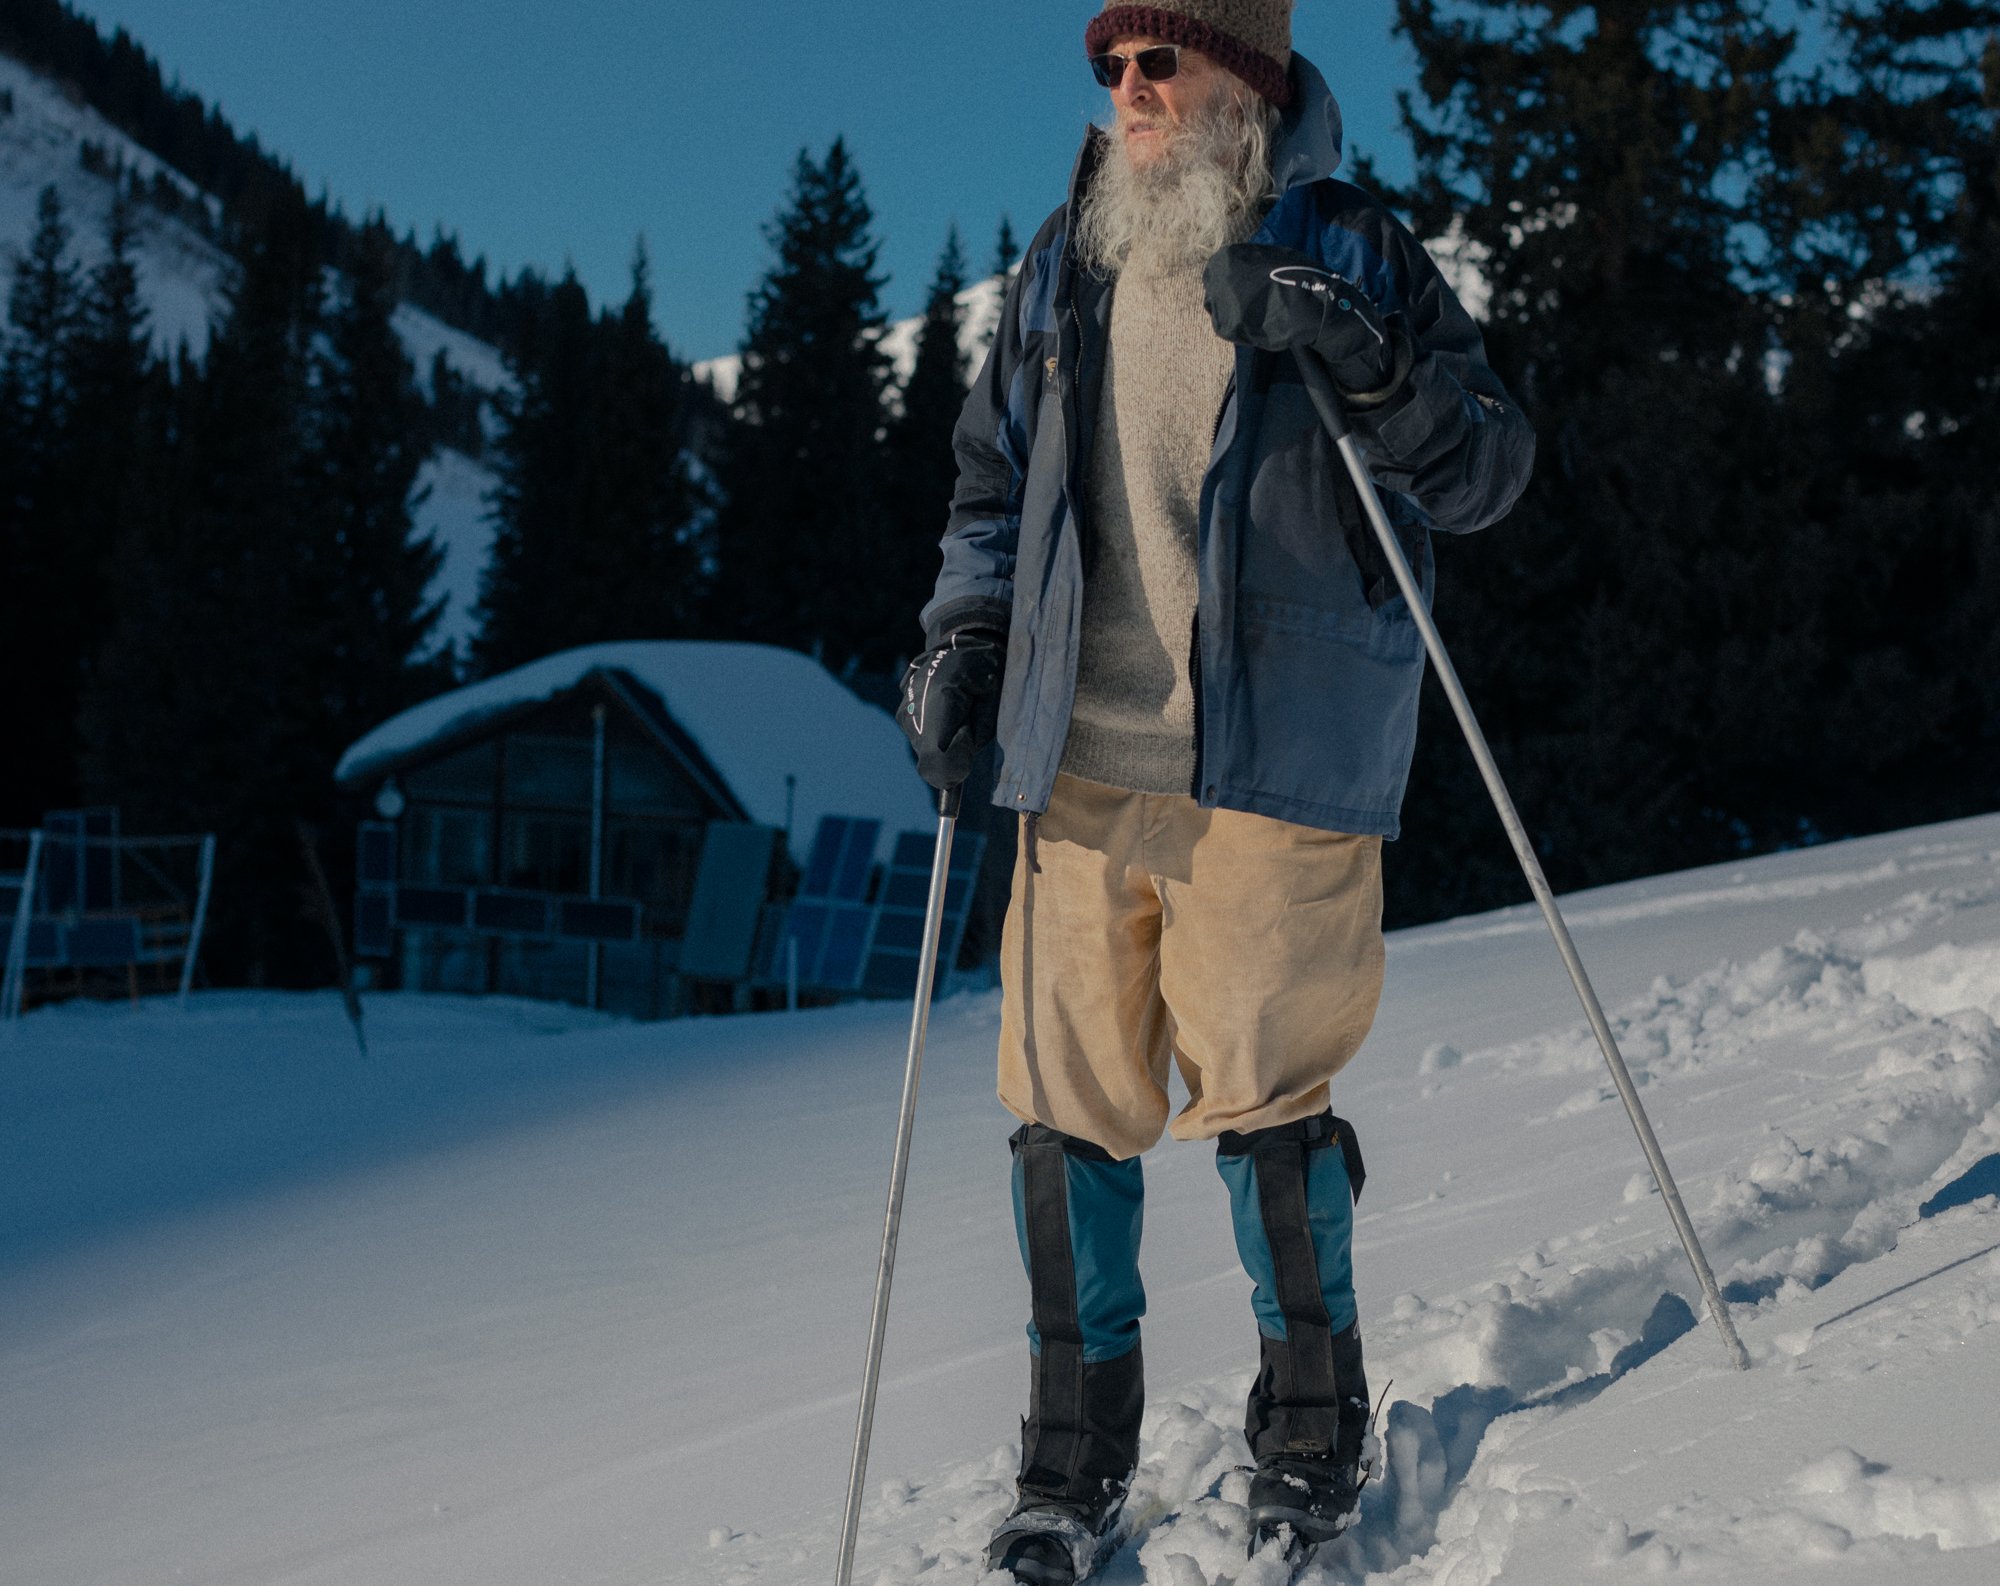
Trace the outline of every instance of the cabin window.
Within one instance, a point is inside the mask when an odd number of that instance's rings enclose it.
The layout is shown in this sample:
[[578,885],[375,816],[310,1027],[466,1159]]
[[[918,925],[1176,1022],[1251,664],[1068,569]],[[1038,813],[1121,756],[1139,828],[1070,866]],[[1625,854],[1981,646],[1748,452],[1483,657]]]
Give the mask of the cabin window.
[[451,885],[478,885],[487,881],[491,873],[491,810],[417,803],[410,807],[406,828],[406,880]]
[[573,894],[588,892],[589,817],[510,811],[506,815],[501,884],[506,887]]

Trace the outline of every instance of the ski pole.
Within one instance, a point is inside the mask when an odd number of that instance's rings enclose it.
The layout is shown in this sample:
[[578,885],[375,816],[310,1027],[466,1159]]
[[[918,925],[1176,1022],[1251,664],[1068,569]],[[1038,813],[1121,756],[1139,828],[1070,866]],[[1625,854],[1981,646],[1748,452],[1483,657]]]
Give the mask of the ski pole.
[[850,1586],[861,1503],[879,1383],[888,1308],[913,1131],[917,1095],[939,949],[951,850],[962,790],[957,786],[939,792],[939,822],[921,951],[882,1245],[874,1295],[858,1422],[855,1436],[835,1580],[837,1586]]
[[1721,1297],[1710,1266],[1608,1022],[1514,804],[1381,503],[1378,492],[1353,439],[1339,394],[1317,351],[1298,347],[1295,352],[1310,397],[1342,456],[1372,528],[1419,629],[1420,635],[1575,989],[1650,1166],[1668,1212],[1733,1366],[1746,1371],[1751,1364]]

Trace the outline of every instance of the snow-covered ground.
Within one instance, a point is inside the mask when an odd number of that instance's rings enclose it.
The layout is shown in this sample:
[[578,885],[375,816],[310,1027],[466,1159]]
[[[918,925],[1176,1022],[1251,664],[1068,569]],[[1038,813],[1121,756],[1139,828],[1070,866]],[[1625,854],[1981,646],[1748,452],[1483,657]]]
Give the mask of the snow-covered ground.
[[[361,1058],[331,997],[217,993],[172,1005],[44,1010],[0,1040],[0,1576],[38,1586],[306,1582],[791,1586],[831,1579],[907,1014],[882,1005],[634,1027],[540,1004],[379,996]],[[1371,1169],[1357,1224],[1357,1284],[1388,1459],[1355,1535],[1324,1555],[1309,1580],[1563,1585],[1672,1576],[1716,1582],[1992,1582],[2000,1563],[2000,816],[1600,890],[1569,899],[1572,918],[1755,1360],[1748,1375],[1727,1370],[1552,952],[1527,908],[1398,934],[1378,1030],[1337,1089]],[[997,1001],[985,991],[947,998],[934,1018],[856,1581],[871,1586],[972,1582],[982,1537],[1005,1503],[1025,1385],[1024,1300],[1007,1203],[1006,1118],[990,1095]],[[1109,1586],[1270,1586],[1271,1570],[1242,1562],[1240,1401],[1255,1345],[1211,1151],[1167,1144],[1147,1159],[1150,1407],[1134,1504],[1145,1528],[1109,1567]]]

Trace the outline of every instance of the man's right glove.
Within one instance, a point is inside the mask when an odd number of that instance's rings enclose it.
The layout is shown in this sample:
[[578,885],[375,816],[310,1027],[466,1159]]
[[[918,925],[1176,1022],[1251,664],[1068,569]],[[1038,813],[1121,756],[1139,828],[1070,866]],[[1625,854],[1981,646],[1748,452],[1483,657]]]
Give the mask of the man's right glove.
[[1005,656],[1004,642],[990,630],[972,628],[953,632],[941,645],[916,657],[906,670],[896,721],[915,748],[920,776],[935,789],[948,790],[965,782],[977,753],[994,739]]

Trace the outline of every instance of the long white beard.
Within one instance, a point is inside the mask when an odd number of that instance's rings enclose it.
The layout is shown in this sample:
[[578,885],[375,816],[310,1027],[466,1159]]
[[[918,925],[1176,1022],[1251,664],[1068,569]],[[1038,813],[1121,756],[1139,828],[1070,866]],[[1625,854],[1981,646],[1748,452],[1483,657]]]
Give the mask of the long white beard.
[[1168,273],[1204,264],[1217,250],[1247,235],[1272,192],[1270,146],[1278,117],[1275,110],[1249,92],[1221,96],[1200,114],[1170,131],[1160,155],[1143,165],[1135,165],[1114,125],[1109,131],[1111,143],[1081,201],[1075,244],[1085,266],[1113,275],[1129,269],[1143,273]]

